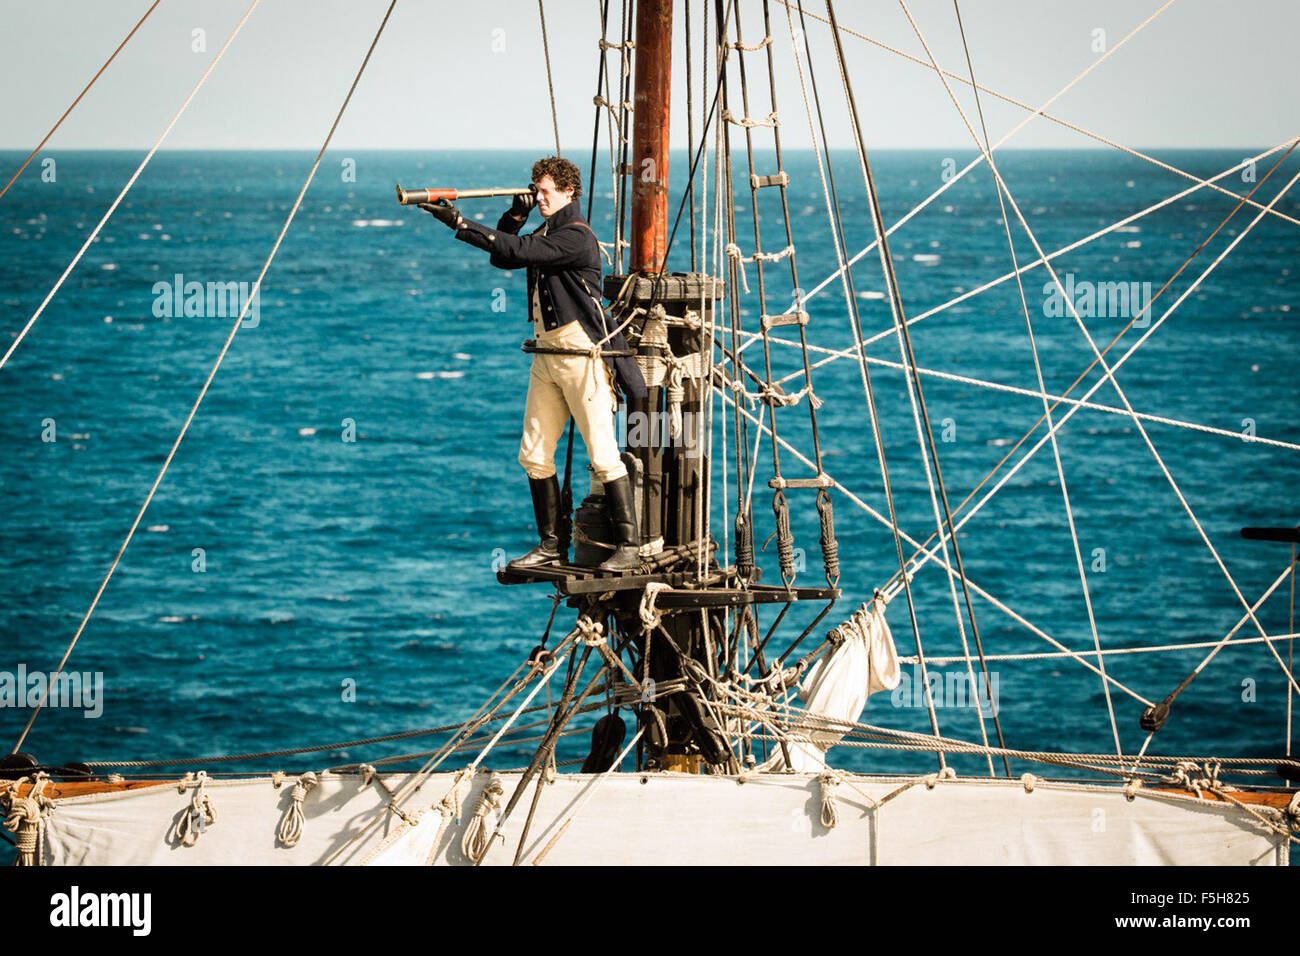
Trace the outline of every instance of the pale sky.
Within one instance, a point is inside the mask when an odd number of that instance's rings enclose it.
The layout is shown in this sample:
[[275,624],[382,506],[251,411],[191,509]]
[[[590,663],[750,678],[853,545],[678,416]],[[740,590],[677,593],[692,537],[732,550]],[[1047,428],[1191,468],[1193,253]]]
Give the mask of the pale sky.
[[[1140,148],[1272,145],[1297,134],[1293,41],[1300,32],[1300,4],[1292,0],[1178,0],[1052,106],[1050,112],[1118,142]],[[401,0],[334,142],[337,148],[547,148],[553,141],[536,1],[460,2]],[[387,5],[387,0],[263,0],[163,148],[318,148]],[[147,148],[166,124],[249,5],[249,0],[164,0],[56,135],[49,148]],[[147,7],[148,0],[0,0],[1,148],[31,150]],[[1113,46],[1162,5],[1163,0],[963,0],[962,11],[979,82],[1037,106],[1099,58],[1094,45]],[[844,41],[869,147],[970,148],[971,142],[935,73],[848,35]],[[597,63],[598,0],[545,0],[564,152],[589,153]],[[925,54],[896,0],[840,0],[835,9],[842,24],[925,59]],[[810,145],[793,61],[785,7],[772,0],[772,24],[784,142],[791,149]],[[939,64],[964,76],[966,69],[951,0],[910,0],[909,5]],[[851,146],[828,28],[810,21],[817,72],[835,147]],[[1007,145],[1023,147],[1096,146],[1078,134],[1038,118]],[[684,0],[677,0],[673,146],[685,146]],[[1023,112],[985,96],[985,109],[995,141],[1019,120]],[[756,113],[767,114],[765,56],[749,54]],[[762,37],[762,4],[743,0],[742,27],[749,43]],[[700,101],[700,14],[708,0],[692,0],[696,110]],[[206,31],[206,53],[192,50],[194,30]],[[824,0],[805,0],[805,11],[825,15]]]

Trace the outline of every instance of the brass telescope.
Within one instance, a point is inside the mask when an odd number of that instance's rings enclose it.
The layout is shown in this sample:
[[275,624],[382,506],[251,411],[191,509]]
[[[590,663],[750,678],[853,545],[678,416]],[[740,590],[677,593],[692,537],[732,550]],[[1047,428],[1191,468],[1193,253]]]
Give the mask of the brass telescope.
[[464,199],[504,196],[514,196],[532,192],[532,186],[473,189],[437,188],[413,189],[408,190],[397,184],[396,188],[397,202],[402,205],[415,205],[445,200],[449,202]]

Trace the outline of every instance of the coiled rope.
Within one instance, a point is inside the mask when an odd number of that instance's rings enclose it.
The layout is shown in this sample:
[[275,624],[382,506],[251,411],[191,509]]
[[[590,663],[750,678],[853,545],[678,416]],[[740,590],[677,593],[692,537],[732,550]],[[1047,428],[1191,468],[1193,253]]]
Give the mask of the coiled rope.
[[277,838],[281,845],[287,848],[292,848],[300,842],[305,820],[303,809],[303,803],[309,792],[320,784],[318,776],[315,772],[308,772],[299,776],[292,791],[290,803],[277,831]]
[[[44,791],[49,782],[49,775],[39,771],[33,778],[23,777],[18,780],[9,794],[4,826],[15,834],[14,843],[16,851],[15,866],[38,866],[41,858],[39,854],[41,826],[44,814],[52,807],[52,802],[44,796]],[[32,784],[26,796],[18,796],[16,791],[26,783]]]
[[[192,781],[193,791],[189,807],[178,814],[168,835],[168,842],[176,846],[194,847],[201,835],[216,824],[216,813],[206,789],[209,775],[204,771],[199,771]],[[183,789],[192,784],[187,780],[178,785]],[[193,776],[187,773],[187,778]]]
[[496,830],[504,789],[502,777],[494,771],[481,792],[472,817],[463,836],[461,846],[465,858],[472,861],[480,861],[488,850],[492,836]]

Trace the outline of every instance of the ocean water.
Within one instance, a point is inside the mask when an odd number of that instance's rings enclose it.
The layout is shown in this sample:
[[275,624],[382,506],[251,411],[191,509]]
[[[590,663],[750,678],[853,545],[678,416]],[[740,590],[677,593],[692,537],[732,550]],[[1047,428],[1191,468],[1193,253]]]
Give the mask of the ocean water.
[[[444,724],[467,716],[537,642],[551,604],[543,587],[501,587],[494,567],[531,545],[531,506],[515,457],[527,374],[524,276],[499,272],[421,211],[396,207],[392,184],[522,184],[531,155],[506,152],[329,154],[266,280],[253,327],[241,329],[133,541],[70,659],[68,669],[103,676],[102,715],[48,708],[23,746],[46,763],[228,754],[333,742]],[[252,283],[310,166],[308,153],[160,153],[0,375],[0,672],[52,671],[74,633],[233,323],[227,316],[168,314],[167,289],[182,281]],[[1300,351],[1296,274],[1300,226],[1267,216],[1117,374],[1137,411],[1214,426],[1230,437],[1147,422],[1149,436],[1241,591],[1252,602],[1288,565],[1287,546],[1241,540],[1241,526],[1297,523],[1297,452],[1245,440],[1250,434],[1300,444],[1295,370]],[[1242,606],[1129,418],[1083,408],[1061,429],[1060,448],[1101,646],[1127,648],[1219,639],[1239,621]],[[969,577],[1070,649],[1094,648],[1050,445],[1035,455],[964,529],[960,543]],[[139,159],[135,153],[54,152],[53,182],[35,164],[0,202],[0,342],[8,343],[32,314]],[[1132,157],[1090,152],[1006,152],[999,165],[1044,250],[1056,250],[1191,184]],[[1275,756],[1285,751],[1286,691],[1279,663],[1258,643],[1224,648],[1182,696],[1152,753]],[[1009,259],[990,176],[977,168],[892,237],[905,309],[914,316],[1007,272]],[[1003,735],[1013,748],[1107,752],[1114,745],[1102,682],[1072,659],[993,663]],[[1026,389],[1037,387],[1016,285],[1006,282],[915,325],[914,348],[923,368]],[[1076,290],[1109,281],[1161,287],[1234,205],[1205,189],[1054,261]],[[1039,399],[929,375],[922,378],[950,498],[961,501],[1042,412]],[[857,365],[838,359],[814,372],[826,468],[873,509],[885,507]],[[935,528],[902,373],[872,365],[901,528],[921,539]],[[844,598],[813,638],[847,615],[898,569],[890,530],[836,493]],[[836,260],[812,153],[786,155],[800,285],[809,290],[832,273]],[[1042,269],[1026,274],[1025,289],[1048,390],[1059,395],[1092,358],[1077,324],[1053,312]],[[874,159],[886,219],[895,221],[971,159],[970,153],[886,152]],[[1107,672],[1153,701],[1171,691],[1206,651],[1108,656]],[[932,563],[914,581],[921,636],[930,655],[961,653],[947,581]],[[988,654],[1052,651],[1051,646],[980,598],[976,615]],[[811,343],[840,350],[854,341],[838,280],[809,301]],[[312,769],[435,746],[418,740],[208,770]],[[854,156],[842,152],[833,163],[852,251],[872,235]],[[853,267],[853,285],[867,335],[891,328],[875,252]],[[838,748],[833,761],[847,769],[912,771],[933,766],[932,756]],[[811,586],[822,582],[811,493],[792,491],[793,525]],[[1155,304],[1158,316],[1255,216],[1240,211]],[[929,726],[910,693],[872,697],[863,719],[910,730]],[[1261,150],[1160,153],[1167,163],[1208,177]],[[1126,752],[1141,746],[1138,701],[1116,690],[1111,701]],[[976,713],[948,695],[938,713],[945,734],[978,740]],[[1258,614],[1270,634],[1291,631],[1286,585]],[[888,611],[900,654],[917,652],[902,597]],[[764,247],[784,246],[774,191],[763,191]],[[783,438],[810,447],[804,406],[780,413]],[[608,177],[597,181],[593,225],[611,239]],[[30,711],[0,706],[0,737],[11,747]],[[791,290],[783,268],[769,267],[771,311],[784,311]],[[1084,322],[1104,345],[1128,317],[1096,314]],[[1300,167],[1293,155],[1259,189],[1270,200]],[[738,201],[739,245],[753,248],[747,192]],[[796,606],[781,633],[796,634],[819,608]],[[752,264],[744,320],[753,329],[760,309]],[[503,204],[478,200],[461,208],[494,222]],[[758,493],[759,542],[771,532],[770,500]],[[869,354],[898,362],[898,340],[886,335]],[[799,370],[797,351],[776,350],[778,374]],[[674,267],[688,267],[686,221],[674,246]],[[560,760],[582,757],[584,737],[565,739]],[[505,749],[495,766],[520,766],[528,752]],[[1276,208],[1300,218],[1300,195],[1286,194]],[[768,580],[777,579],[774,546],[760,557]],[[1033,247],[1017,227],[1019,261],[1033,259]],[[1109,383],[1092,401],[1122,405]],[[987,769],[970,757],[954,760],[963,773]],[[1224,185],[1242,192],[1254,185],[1233,174]],[[783,453],[786,475],[809,473]],[[5,177],[22,155],[0,154]],[[675,156],[675,197],[686,163]]]

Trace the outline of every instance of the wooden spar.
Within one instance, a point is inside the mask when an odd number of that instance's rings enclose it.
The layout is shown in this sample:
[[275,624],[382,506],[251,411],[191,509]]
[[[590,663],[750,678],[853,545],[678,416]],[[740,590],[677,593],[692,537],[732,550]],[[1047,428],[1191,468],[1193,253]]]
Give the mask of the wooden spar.
[[636,13],[633,131],[630,173],[632,177],[630,272],[656,273],[662,268],[667,250],[668,191],[672,30],[672,0],[637,0]]

